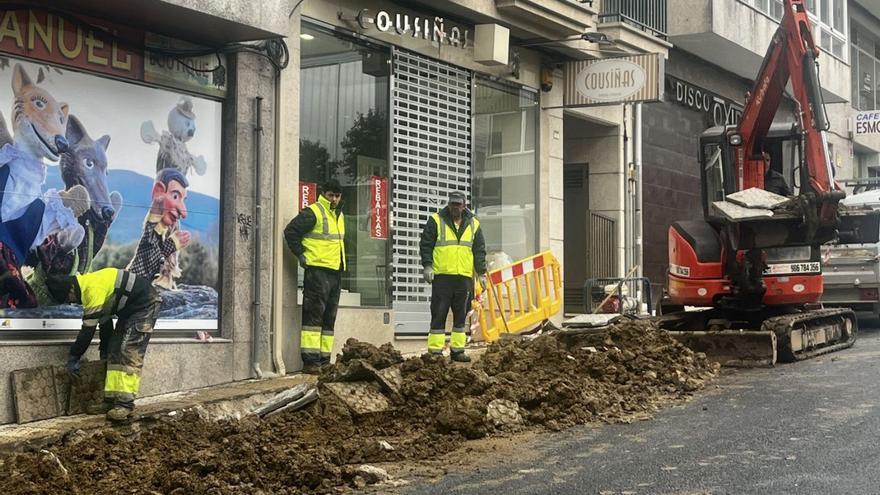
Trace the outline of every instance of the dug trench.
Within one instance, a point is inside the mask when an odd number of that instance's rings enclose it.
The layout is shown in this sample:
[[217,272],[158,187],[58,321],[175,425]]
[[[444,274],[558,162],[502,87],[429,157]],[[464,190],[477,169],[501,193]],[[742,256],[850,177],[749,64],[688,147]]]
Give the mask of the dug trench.
[[[325,367],[319,380],[319,399],[303,409],[262,418],[254,415],[237,421],[209,421],[187,413],[138,431],[110,427],[88,437],[71,435],[60,444],[36,451],[18,453],[0,459],[0,493],[9,494],[272,494],[337,493],[382,481],[382,477],[360,467],[365,464],[417,462],[436,458],[462,448],[469,440],[526,431],[558,430],[579,424],[628,421],[649,416],[662,405],[688,397],[713,378],[719,369],[703,355],[689,350],[647,321],[627,321],[590,334],[573,335],[562,332],[494,343],[472,367],[451,363],[445,358],[426,355],[405,360],[389,343],[379,348],[349,339],[336,365]],[[343,378],[357,376],[363,369],[380,370],[399,368],[398,388],[386,395],[389,407],[384,411],[358,414],[327,387]]]

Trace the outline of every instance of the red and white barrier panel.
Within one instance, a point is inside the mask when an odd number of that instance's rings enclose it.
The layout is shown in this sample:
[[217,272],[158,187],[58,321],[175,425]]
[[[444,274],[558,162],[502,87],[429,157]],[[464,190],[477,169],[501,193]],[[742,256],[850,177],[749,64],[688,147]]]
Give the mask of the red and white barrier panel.
[[508,281],[525,274],[532,272],[545,266],[544,256],[537,256],[525,260],[519,263],[514,264],[507,267],[490,273],[489,275],[493,285],[498,285],[504,282]]

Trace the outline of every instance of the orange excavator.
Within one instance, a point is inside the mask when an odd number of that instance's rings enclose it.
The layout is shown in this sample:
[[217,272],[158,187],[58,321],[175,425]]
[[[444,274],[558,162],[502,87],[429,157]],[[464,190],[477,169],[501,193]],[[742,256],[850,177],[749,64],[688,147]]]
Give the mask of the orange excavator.
[[[846,195],[836,182],[825,133],[829,128],[818,76],[818,51],[804,0],[784,0],[784,15],[767,52],[738,126],[711,127],[701,135],[700,150],[703,220],[673,222],[668,231],[669,266],[666,293],[660,302],[660,325],[689,346],[729,365],[757,365],[798,360],[852,346],[856,338],[858,323],[853,311],[845,308],[824,309],[818,303],[823,291],[820,244],[845,237],[849,242],[876,242],[880,229],[877,214],[860,211],[846,211],[839,203]],[[792,124],[773,124],[789,81],[796,110]],[[705,309],[685,311],[687,306]]]

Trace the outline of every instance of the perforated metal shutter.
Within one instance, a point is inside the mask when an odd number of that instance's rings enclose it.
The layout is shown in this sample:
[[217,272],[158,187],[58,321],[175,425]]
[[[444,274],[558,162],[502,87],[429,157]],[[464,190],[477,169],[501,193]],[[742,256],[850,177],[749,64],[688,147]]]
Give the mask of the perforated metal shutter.
[[430,321],[430,286],[422,280],[422,269],[419,252],[419,240],[423,224],[444,202],[451,191],[460,190],[470,197],[471,170],[471,75],[469,71],[408,52],[395,50],[393,57],[394,84],[393,89],[393,249],[393,306],[395,317],[395,334],[400,335],[427,335]]

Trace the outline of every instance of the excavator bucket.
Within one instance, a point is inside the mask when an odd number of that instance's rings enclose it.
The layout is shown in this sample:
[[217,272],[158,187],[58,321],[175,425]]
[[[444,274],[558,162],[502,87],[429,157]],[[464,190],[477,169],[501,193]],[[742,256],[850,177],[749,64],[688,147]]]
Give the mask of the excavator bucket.
[[669,331],[669,335],[694,351],[705,353],[710,360],[717,362],[723,366],[736,367],[758,367],[773,366],[777,359],[777,339],[775,333],[768,331],[736,330],[720,330],[716,331]]

